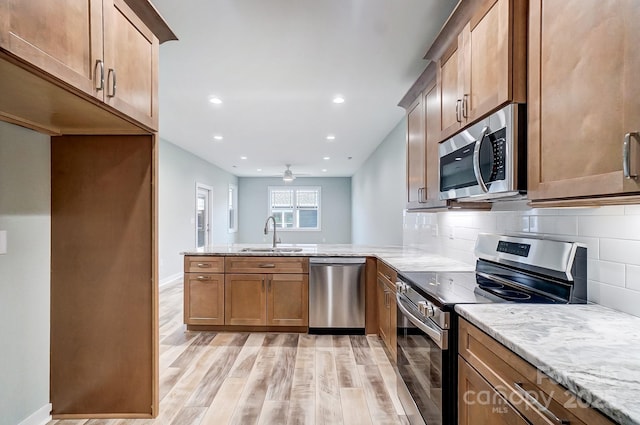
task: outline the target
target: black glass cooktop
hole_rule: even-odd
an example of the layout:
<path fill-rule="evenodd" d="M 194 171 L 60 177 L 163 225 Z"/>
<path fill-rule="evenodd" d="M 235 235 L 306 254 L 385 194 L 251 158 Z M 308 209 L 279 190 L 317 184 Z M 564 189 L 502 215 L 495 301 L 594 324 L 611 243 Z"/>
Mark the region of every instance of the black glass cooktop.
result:
<path fill-rule="evenodd" d="M 439 306 L 459 304 L 470 304 L 506 302 L 527 303 L 555 303 L 560 302 L 550 297 L 546 297 L 537 293 L 499 283 L 479 275 L 474 272 L 454 272 L 442 273 L 420 272 L 403 272 L 398 275 L 402 280 L 409 284 L 420 294 Z"/>

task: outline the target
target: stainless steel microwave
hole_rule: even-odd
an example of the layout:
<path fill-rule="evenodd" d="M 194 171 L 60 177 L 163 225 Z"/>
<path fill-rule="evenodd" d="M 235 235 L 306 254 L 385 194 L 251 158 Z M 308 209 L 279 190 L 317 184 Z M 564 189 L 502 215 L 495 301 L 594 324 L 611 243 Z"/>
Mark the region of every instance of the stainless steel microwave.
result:
<path fill-rule="evenodd" d="M 473 201 L 492 200 L 508 197 L 517 198 L 526 192 L 526 106 L 521 104 L 510 104 L 442 142 L 439 147 L 439 198 L 444 200 L 453 199 L 464 201 Z"/>

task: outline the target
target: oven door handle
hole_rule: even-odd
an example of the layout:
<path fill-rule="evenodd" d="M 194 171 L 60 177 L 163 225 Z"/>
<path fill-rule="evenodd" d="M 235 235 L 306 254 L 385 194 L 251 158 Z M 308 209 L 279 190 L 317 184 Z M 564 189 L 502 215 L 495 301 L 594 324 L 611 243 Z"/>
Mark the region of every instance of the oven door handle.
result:
<path fill-rule="evenodd" d="M 485 182 L 482 177 L 480 166 L 480 151 L 482 143 L 489 129 L 486 125 L 482 130 L 480 137 L 476 141 L 474 146 L 473 159 L 473 164 L 474 174 L 478 184 L 484 193 L 488 193 L 489 190 Z"/>
<path fill-rule="evenodd" d="M 448 350 L 447 331 L 439 329 L 436 325 L 431 325 L 423 322 L 413 315 L 405 305 L 405 303 L 399 294 L 396 295 L 397 306 L 410 322 L 430 337 L 437 345 L 441 350 Z"/>

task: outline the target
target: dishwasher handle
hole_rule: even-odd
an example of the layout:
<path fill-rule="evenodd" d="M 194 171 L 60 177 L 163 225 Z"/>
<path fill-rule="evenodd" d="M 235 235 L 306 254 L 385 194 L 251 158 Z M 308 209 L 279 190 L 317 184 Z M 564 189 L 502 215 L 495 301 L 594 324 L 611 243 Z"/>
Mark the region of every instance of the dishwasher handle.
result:
<path fill-rule="evenodd" d="M 318 266 L 341 265 L 366 264 L 366 258 L 356 257 L 310 257 L 309 262 L 310 266 Z"/>

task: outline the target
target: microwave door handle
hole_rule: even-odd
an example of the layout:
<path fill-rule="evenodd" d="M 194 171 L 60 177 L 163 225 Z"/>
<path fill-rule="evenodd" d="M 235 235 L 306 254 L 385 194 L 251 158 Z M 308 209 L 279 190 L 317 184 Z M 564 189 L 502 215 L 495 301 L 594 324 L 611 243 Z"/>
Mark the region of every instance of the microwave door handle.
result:
<path fill-rule="evenodd" d="M 482 130 L 480 137 L 476 140 L 474 148 L 473 157 L 473 167 L 476 180 L 482 191 L 486 193 L 489 191 L 487 186 L 482 177 L 480 166 L 480 149 L 483 141 L 489 129 L 486 125 Z"/>

